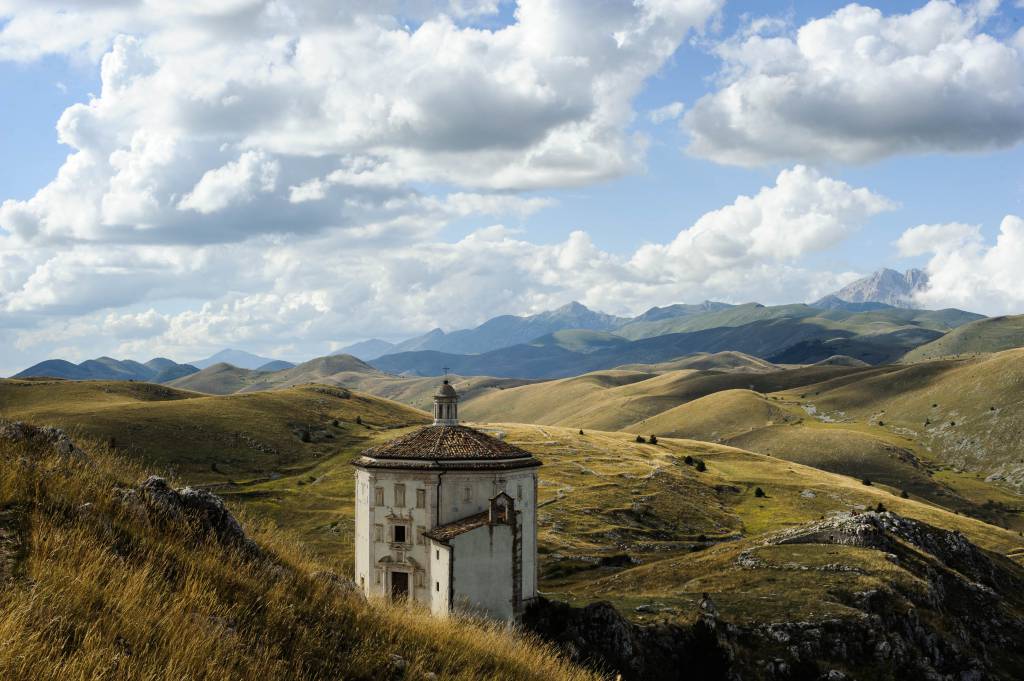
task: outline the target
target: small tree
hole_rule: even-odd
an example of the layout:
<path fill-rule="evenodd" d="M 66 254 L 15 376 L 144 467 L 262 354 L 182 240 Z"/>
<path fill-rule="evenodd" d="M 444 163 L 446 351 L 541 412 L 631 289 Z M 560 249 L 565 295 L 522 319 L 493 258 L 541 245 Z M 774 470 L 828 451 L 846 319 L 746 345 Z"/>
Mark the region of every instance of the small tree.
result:
<path fill-rule="evenodd" d="M 657 438 L 654 434 L 650 435 L 649 440 L 650 444 L 657 444 Z"/>
<path fill-rule="evenodd" d="M 862 484 L 866 486 L 870 486 L 872 485 L 872 481 L 867 478 L 862 479 Z"/>
<path fill-rule="evenodd" d="M 703 460 L 697 460 L 696 465 L 696 470 L 699 472 L 705 472 L 707 469 L 705 464 Z"/>
<path fill-rule="evenodd" d="M 638 443 L 645 443 L 646 441 L 644 437 L 640 435 L 637 435 L 635 441 Z"/>
<path fill-rule="evenodd" d="M 584 432 L 581 428 L 579 431 L 579 435 L 583 436 L 584 434 Z"/>
<path fill-rule="evenodd" d="M 882 513 L 887 511 L 887 510 L 883 503 L 879 502 L 874 510 L 878 513 Z"/>
<path fill-rule="evenodd" d="M 110 437 L 108 443 L 108 447 L 111 449 L 116 449 L 116 441 L 115 437 Z"/>
<path fill-rule="evenodd" d="M 687 465 L 692 465 L 694 464 L 694 460 L 692 456 L 688 455 L 684 458 L 684 463 Z"/>
<path fill-rule="evenodd" d="M 340 426 L 339 421 L 338 419 L 333 419 L 332 421 L 332 425 L 336 428 Z"/>
<path fill-rule="evenodd" d="M 361 416 L 359 416 L 357 415 L 355 422 L 358 425 L 362 425 L 363 422 L 362 421 Z"/>
<path fill-rule="evenodd" d="M 764 491 L 761 487 L 757 487 L 755 490 L 755 497 L 759 498 L 763 498 L 767 496 L 766 495 Z"/>
<path fill-rule="evenodd" d="M 309 443 L 311 440 L 311 435 L 309 429 L 303 429 L 300 434 L 300 440 L 305 443 Z"/>
<path fill-rule="evenodd" d="M 900 494 L 900 497 L 904 499 L 908 499 L 909 498 L 909 494 L 906 490 L 902 490 Z"/>

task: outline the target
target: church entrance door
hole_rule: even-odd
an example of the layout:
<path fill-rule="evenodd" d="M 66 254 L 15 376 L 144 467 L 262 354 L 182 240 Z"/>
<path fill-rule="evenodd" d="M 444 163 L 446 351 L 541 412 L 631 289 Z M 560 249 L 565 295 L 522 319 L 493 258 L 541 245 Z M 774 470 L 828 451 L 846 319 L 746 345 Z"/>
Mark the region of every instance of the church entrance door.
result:
<path fill-rule="evenodd" d="M 409 590 L 409 574 L 405 572 L 392 572 L 391 577 L 391 596 L 393 601 L 404 600 L 408 598 Z"/>

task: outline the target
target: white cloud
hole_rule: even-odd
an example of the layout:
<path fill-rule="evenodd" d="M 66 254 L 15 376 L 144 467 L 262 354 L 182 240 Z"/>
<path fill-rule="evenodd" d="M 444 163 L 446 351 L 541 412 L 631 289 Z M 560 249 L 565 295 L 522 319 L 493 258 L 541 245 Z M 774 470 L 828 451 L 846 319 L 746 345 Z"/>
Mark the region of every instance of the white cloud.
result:
<path fill-rule="evenodd" d="M 716 13 L 722 0 L 588 3 L 521 0 L 512 24 L 487 31 L 459 21 L 495 12 L 496 4 L 488 1 L 374 4 L 287 0 L 234 0 L 228 3 L 87 2 L 0 0 L 0 58 L 29 60 L 53 53 L 100 61 L 101 94 L 67 109 L 58 122 L 59 139 L 73 151 L 56 178 L 27 201 L 5 201 L 0 208 L 0 226 L 26 241 L 177 242 L 238 241 L 258 233 L 313 232 L 331 227 L 364 225 L 363 209 L 409 193 L 411 184 L 451 185 L 473 192 L 578 185 L 618 176 L 642 166 L 646 140 L 628 131 L 633 119 L 632 99 L 687 35 Z"/>
<path fill-rule="evenodd" d="M 956 223 L 918 226 L 905 231 L 897 243 L 902 255 L 931 255 L 926 267 L 929 276 L 929 288 L 916 296 L 921 305 L 932 307 L 956 307 L 982 311 L 991 314 L 1018 313 L 1024 303 L 1024 279 L 1021 275 L 1021 265 L 1024 261 L 1024 218 L 1008 214 L 1001 222 L 1000 231 L 994 244 L 987 245 L 979 226 Z"/>
<path fill-rule="evenodd" d="M 53 342 L 94 346 L 97 352 L 143 357 L 154 353 L 183 358 L 224 346 L 290 346 L 298 359 L 321 354 L 346 342 L 373 335 L 403 337 L 438 326 L 450 329 L 477 324 L 498 312 L 532 313 L 576 299 L 595 308 L 623 314 L 637 312 L 652 305 L 708 298 L 772 303 L 809 298 L 849 278 L 802 268 L 800 258 L 842 242 L 870 217 L 893 206 L 885 198 L 800 166 L 781 172 L 774 184 L 701 217 L 668 244 L 648 245 L 625 257 L 598 249 L 586 232 L 577 230 L 558 243 L 540 244 L 524 239 L 515 230 L 499 225 L 476 230 L 453 244 L 415 236 L 406 242 L 391 240 L 381 249 L 371 235 L 354 237 L 350 230 L 334 229 L 301 240 L 267 236 L 240 243 L 193 246 L 125 246 L 113 254 L 103 246 L 82 245 L 53 255 L 6 299 L 9 311 L 35 315 L 61 305 L 78 306 L 72 318 L 59 317 L 18 334 L 18 346 L 42 348 Z M 444 219 L 463 213 L 514 213 L 534 209 L 528 199 L 461 193 L 440 202 L 425 198 Z M 162 312 L 155 305 L 171 297 L 203 301 L 182 311 Z M 102 309 L 116 289 L 118 311 Z M 209 290 L 229 292 L 209 297 Z"/>
<path fill-rule="evenodd" d="M 742 31 L 715 49 L 723 62 L 722 81 L 716 91 L 701 98 L 686 115 L 683 123 L 692 136 L 689 152 L 723 163 L 749 165 L 785 160 L 865 162 L 896 154 L 987 150 L 1015 145 L 1024 137 L 1024 55 L 1019 38 L 1004 42 L 982 31 L 986 20 L 998 7 L 999 2 L 956 4 L 943 0 L 934 0 L 906 15 L 885 15 L 878 10 L 851 3 L 828 17 L 807 22 L 793 35 L 769 36 L 758 30 Z"/>
<path fill-rule="evenodd" d="M 678 119 L 683 113 L 685 106 L 682 102 L 674 102 L 655 109 L 649 112 L 648 117 L 651 122 L 655 124 L 660 124 L 672 120 Z"/>
<path fill-rule="evenodd" d="M 275 160 L 268 159 L 261 151 L 247 151 L 242 154 L 237 161 L 230 162 L 219 168 L 207 171 L 191 191 L 177 203 L 178 210 L 193 210 L 205 214 L 217 212 L 234 203 L 247 202 L 251 200 L 256 192 L 268 193 L 274 191 L 281 165 Z"/>

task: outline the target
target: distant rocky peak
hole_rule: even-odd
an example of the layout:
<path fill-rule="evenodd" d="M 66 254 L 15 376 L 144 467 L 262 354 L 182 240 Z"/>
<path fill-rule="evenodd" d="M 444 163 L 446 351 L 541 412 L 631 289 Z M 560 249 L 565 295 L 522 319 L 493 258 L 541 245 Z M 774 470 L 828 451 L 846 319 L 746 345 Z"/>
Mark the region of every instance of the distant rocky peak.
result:
<path fill-rule="evenodd" d="M 851 303 L 882 303 L 898 307 L 910 308 L 915 307 L 914 298 L 915 293 L 926 288 L 928 284 L 928 274 L 920 269 L 910 269 L 903 273 L 887 268 L 883 268 L 844 287 L 824 299 L 832 297 Z"/>

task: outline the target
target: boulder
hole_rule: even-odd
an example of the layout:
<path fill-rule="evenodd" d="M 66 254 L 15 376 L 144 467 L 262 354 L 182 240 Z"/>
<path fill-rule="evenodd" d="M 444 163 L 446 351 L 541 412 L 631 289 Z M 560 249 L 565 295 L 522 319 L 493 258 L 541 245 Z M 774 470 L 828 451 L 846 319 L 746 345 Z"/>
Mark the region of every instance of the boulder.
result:
<path fill-rule="evenodd" d="M 51 427 L 40 427 L 22 422 L 0 421 L 0 440 L 26 444 L 42 449 L 47 449 L 65 458 L 86 461 L 88 457 L 70 438 L 62 429 Z"/>
<path fill-rule="evenodd" d="M 219 544 L 240 549 L 249 554 L 255 555 L 260 552 L 255 543 L 247 537 L 240 524 L 226 507 L 221 498 L 205 490 L 188 487 L 177 490 L 173 489 L 163 477 L 151 476 L 137 488 L 116 490 L 121 502 L 150 520 L 161 523 L 179 524 L 190 529 L 198 536 L 214 536 Z"/>

